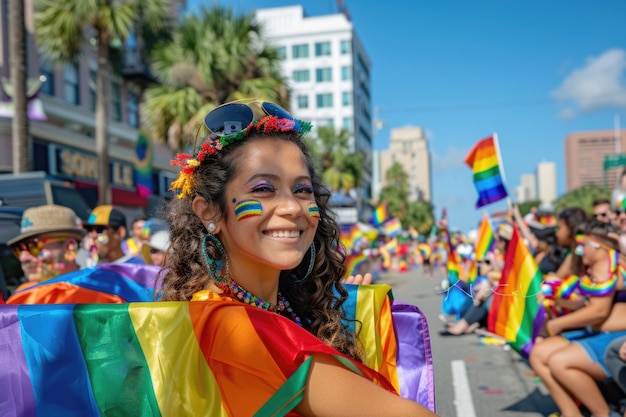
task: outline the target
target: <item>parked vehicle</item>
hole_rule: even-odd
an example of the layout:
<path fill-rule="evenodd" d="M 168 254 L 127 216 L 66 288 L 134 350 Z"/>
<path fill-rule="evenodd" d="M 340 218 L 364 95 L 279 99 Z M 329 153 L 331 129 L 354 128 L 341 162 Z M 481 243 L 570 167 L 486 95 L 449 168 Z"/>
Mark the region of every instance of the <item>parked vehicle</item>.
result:
<path fill-rule="evenodd" d="M 20 283 L 24 275 L 19 261 L 14 255 L 12 250 L 7 244 L 8 241 L 20 234 L 20 224 L 24 208 L 14 207 L 0 206 L 0 291 L 4 299 L 8 297 L 11 291 L 15 289 Z"/>
<path fill-rule="evenodd" d="M 3 206 L 9 206 L 26 208 L 48 204 L 56 204 L 65 206 L 70 208 L 75 212 L 77 216 L 86 221 L 91 211 L 91 207 L 87 203 L 80 193 L 70 184 L 49 176 L 44 171 L 35 171 L 26 173 L 14 174 L 0 174 L 0 201 Z"/>

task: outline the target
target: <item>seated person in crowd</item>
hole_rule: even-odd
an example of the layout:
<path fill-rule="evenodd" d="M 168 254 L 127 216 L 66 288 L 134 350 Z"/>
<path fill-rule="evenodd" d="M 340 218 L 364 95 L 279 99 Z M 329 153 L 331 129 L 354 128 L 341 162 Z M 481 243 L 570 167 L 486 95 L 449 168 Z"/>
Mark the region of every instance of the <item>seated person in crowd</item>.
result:
<path fill-rule="evenodd" d="M 90 252 L 97 252 L 98 264 L 107 263 L 143 263 L 142 259 L 129 254 L 125 254 L 122 246 L 127 233 L 126 224 L 126 218 L 122 211 L 110 205 L 101 205 L 93 209 L 85 225 L 87 231 L 88 243 Z"/>

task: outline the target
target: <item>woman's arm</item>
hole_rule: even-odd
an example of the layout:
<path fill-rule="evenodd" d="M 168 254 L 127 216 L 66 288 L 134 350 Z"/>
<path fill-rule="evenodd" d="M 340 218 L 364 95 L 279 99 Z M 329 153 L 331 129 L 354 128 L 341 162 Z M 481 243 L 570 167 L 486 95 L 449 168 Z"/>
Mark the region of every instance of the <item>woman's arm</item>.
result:
<path fill-rule="evenodd" d="M 601 297 L 590 297 L 586 306 L 565 315 L 549 320 L 546 324 L 546 328 L 550 335 L 555 335 L 567 330 L 583 327 L 597 325 L 605 321 L 609 315 L 613 306 L 613 296 L 603 296 Z"/>
<path fill-rule="evenodd" d="M 315 355 L 308 377 L 303 399 L 295 409 L 296 412 L 304 416 L 316 416 L 320 417 L 341 416 L 377 417 L 382 416 L 432 417 L 436 415 L 418 403 L 402 398 L 379 387 L 368 380 L 343 367 L 334 358 L 323 355 Z"/>

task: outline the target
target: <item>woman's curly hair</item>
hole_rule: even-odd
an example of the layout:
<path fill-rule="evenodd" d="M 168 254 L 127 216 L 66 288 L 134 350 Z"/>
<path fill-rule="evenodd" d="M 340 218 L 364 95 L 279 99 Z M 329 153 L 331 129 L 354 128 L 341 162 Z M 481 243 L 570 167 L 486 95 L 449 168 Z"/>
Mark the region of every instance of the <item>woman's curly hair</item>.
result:
<path fill-rule="evenodd" d="M 242 148 L 246 146 L 253 146 L 254 140 L 270 137 L 295 143 L 304 155 L 312 181 L 315 201 L 319 208 L 320 218 L 314 239 L 316 251 L 313 269 L 310 276 L 302 282 L 297 282 L 298 277 L 303 277 L 308 269 L 311 256 L 305 255 L 301 263 L 295 269 L 282 271 L 279 280 L 280 291 L 286 297 L 295 313 L 301 318 L 303 327 L 317 337 L 339 351 L 359 361 L 363 361 L 363 352 L 354 333 L 346 327 L 347 320 L 342 306 L 347 298 L 347 292 L 340 281 L 345 271 L 345 256 L 340 250 L 340 231 L 327 206 L 330 193 L 316 173 L 307 147 L 297 131 L 253 135 L 245 140 L 235 142 L 207 157 L 194 171 L 191 193 L 183 199 L 172 199 L 165 209 L 165 216 L 170 228 L 172 250 L 166 261 L 167 272 L 163 281 L 162 300 L 190 300 L 195 292 L 207 289 L 217 289 L 203 258 L 201 241 L 206 232 L 205 226 L 192 210 L 192 201 L 197 196 L 203 197 L 206 201 L 217 205 L 222 216 L 227 216 L 226 186 L 236 175 Z M 213 259 L 221 259 L 216 246 L 207 241 L 207 253 Z M 216 138 L 212 135 L 209 140 Z"/>

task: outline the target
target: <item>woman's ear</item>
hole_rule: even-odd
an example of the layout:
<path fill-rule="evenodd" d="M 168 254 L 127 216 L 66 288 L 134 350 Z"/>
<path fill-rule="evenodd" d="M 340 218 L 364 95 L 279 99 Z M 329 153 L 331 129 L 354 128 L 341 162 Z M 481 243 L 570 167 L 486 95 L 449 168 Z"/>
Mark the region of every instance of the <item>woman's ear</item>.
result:
<path fill-rule="evenodd" d="M 217 224 L 217 220 L 220 216 L 219 215 L 219 210 L 217 205 L 213 203 L 209 203 L 205 198 L 200 196 L 196 196 L 192 202 L 192 209 L 201 221 L 204 226 L 206 227 L 208 223 L 213 222 Z"/>

